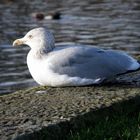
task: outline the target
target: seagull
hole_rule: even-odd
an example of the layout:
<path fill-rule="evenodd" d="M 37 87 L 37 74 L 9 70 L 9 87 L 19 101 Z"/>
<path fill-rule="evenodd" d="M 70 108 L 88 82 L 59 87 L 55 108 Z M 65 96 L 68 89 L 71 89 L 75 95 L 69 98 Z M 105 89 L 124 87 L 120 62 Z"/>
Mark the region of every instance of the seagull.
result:
<path fill-rule="evenodd" d="M 66 44 L 60 45 L 55 45 L 55 40 L 53 34 L 46 28 L 42 27 L 38 27 L 29 31 L 23 38 L 17 39 L 13 42 L 13 46 L 19 46 L 23 44 L 27 45 L 31 48 L 27 56 L 27 64 L 30 72 L 33 78 L 37 83 L 41 85 L 45 85 L 54 87 L 77 86 L 81 86 L 99 84 L 103 82 L 104 80 L 109 79 L 118 75 L 126 73 L 129 71 L 135 71 L 139 69 L 140 65 L 138 61 L 124 52 L 120 51 L 112 50 L 106 50 L 90 45 L 70 45 Z"/>

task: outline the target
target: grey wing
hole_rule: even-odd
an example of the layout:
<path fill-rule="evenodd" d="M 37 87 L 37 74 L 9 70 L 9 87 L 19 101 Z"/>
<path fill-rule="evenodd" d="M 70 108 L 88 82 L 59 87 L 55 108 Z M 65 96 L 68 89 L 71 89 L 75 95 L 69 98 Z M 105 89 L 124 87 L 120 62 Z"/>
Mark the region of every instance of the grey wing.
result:
<path fill-rule="evenodd" d="M 108 78 L 116 75 L 119 74 L 127 72 L 129 70 L 134 70 L 138 68 L 139 66 L 139 65 L 136 60 L 124 53 L 117 51 L 109 50 L 111 51 L 109 51 L 98 49 L 93 48 L 95 49 L 89 48 L 91 49 L 87 49 L 81 50 L 73 55 L 64 59 L 68 59 L 67 63 L 60 64 L 58 63 L 59 66 L 55 72 L 61 74 L 67 74 L 68 76 L 75 77 L 75 76 L 78 77 L 91 79 L 104 78 Z"/>

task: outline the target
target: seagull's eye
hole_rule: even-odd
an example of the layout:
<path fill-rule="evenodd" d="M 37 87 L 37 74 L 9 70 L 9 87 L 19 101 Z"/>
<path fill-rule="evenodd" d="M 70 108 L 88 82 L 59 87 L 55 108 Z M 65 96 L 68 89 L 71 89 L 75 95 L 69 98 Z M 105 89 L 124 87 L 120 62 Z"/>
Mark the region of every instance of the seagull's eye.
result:
<path fill-rule="evenodd" d="M 28 38 L 31 39 L 34 37 L 31 35 L 29 35 Z"/>

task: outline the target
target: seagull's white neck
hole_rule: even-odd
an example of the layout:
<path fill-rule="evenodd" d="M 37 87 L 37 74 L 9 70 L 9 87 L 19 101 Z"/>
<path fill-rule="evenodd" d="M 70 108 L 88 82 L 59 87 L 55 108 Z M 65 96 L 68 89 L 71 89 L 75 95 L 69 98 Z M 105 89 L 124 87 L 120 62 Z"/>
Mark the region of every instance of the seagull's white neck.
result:
<path fill-rule="evenodd" d="M 54 49 L 52 48 L 41 48 L 39 49 L 31 49 L 30 52 L 32 53 L 33 57 L 39 59 L 46 55 Z"/>

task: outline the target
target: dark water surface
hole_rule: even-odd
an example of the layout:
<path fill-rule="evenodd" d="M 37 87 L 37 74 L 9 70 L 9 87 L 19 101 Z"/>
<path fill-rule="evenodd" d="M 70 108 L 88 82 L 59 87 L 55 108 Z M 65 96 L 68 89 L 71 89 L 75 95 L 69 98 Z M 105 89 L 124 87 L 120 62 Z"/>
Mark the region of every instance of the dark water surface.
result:
<path fill-rule="evenodd" d="M 13 48 L 12 45 L 13 40 L 22 37 L 28 31 L 33 28 L 40 26 L 46 26 L 54 33 L 57 43 L 67 43 L 86 44 L 97 45 L 103 48 L 111 48 L 115 49 L 124 50 L 132 55 L 136 55 L 140 54 L 140 0 L 54 0 L 30 0 L 32 1 L 24 0 L 21 1 L 17 0 L 1 0 L 0 3 L 0 94 L 5 93 L 10 93 L 19 89 L 22 89 L 26 87 L 31 87 L 36 84 L 32 79 L 27 68 L 26 63 L 26 56 L 29 49 L 26 45 L 18 48 Z M 47 16 L 49 12 L 58 11 L 62 13 L 60 20 L 51 20 L 45 19 L 40 21 L 35 19 L 33 15 L 36 13 L 41 12 L 45 13 Z"/>

